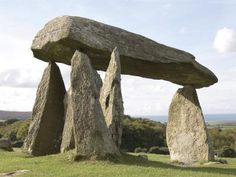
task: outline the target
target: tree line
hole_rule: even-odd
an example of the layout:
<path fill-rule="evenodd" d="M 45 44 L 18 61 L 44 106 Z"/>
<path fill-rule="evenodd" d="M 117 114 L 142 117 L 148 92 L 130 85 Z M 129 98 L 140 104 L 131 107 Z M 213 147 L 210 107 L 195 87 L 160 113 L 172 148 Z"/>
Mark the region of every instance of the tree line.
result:
<path fill-rule="evenodd" d="M 132 118 L 131 116 L 125 115 L 123 121 L 123 131 L 121 149 L 128 152 L 144 152 L 164 154 L 168 154 L 168 149 L 166 141 L 166 124 L 160 122 L 142 118 Z M 228 128 L 230 129 L 222 128 L 211 128 L 208 130 L 211 141 L 212 146 L 215 152 L 218 156 L 231 157 L 236 157 L 236 128 Z M 14 120 L 9 120 L 5 122 L 0 122 L 0 137 L 6 137 L 10 139 L 14 145 L 19 147 L 22 146 L 24 140 L 27 135 L 30 122 L 30 119 L 22 121 Z"/>

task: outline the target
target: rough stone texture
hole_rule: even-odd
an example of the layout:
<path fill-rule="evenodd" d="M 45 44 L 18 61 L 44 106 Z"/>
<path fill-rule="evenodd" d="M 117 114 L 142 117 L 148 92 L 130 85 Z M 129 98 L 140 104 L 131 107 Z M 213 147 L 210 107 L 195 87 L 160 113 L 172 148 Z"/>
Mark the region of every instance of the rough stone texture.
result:
<path fill-rule="evenodd" d="M 186 86 L 177 91 L 172 100 L 169 110 L 169 117 L 167 127 L 167 142 L 170 152 L 171 160 L 181 162 L 187 164 L 192 164 L 196 162 L 208 161 L 213 159 L 213 155 L 211 147 L 209 140 L 208 134 L 203 115 L 198 99 L 196 90 L 192 87 Z"/>
<path fill-rule="evenodd" d="M 97 75 L 91 65 L 88 56 L 78 51 L 76 51 L 72 59 L 71 84 L 71 102 L 73 111 L 74 130 L 75 142 L 75 146 L 77 155 L 87 158 L 104 158 L 109 154 L 118 155 L 119 153 L 118 149 L 113 142 L 108 129 L 106 125 L 104 117 L 99 100 L 99 87 L 101 86 Z"/>
<path fill-rule="evenodd" d="M 64 99 L 65 113 L 65 123 L 63 131 L 62 141 L 61 146 L 61 151 L 62 153 L 74 148 L 75 148 L 74 133 L 73 124 L 74 126 L 73 117 L 73 111 L 71 101 L 71 87 L 66 94 Z M 97 84 L 98 91 L 99 93 L 102 86 L 102 81 L 98 73 L 94 70 L 95 80 L 96 86 Z"/>
<path fill-rule="evenodd" d="M 48 66 L 45 70 L 37 91 L 36 101 L 35 102 L 32 115 L 32 121 L 29 130 L 28 135 L 24 143 L 24 149 L 29 153 L 36 156 L 40 155 L 44 155 L 56 153 L 60 152 L 61 139 L 64 123 L 64 106 L 63 101 L 65 93 L 65 89 L 62 77 L 60 71 L 58 67 L 54 62 L 50 62 Z"/>
<path fill-rule="evenodd" d="M 73 111 L 71 103 L 71 87 L 66 94 L 64 99 L 65 117 L 65 122 L 63 131 L 61 147 L 61 152 L 64 152 L 74 148 L 75 147 L 73 127 L 74 122 L 73 121 Z"/>
<path fill-rule="evenodd" d="M 186 52 L 160 44 L 154 41 L 139 35 L 114 27 L 91 20 L 85 18 L 69 16 L 62 16 L 54 19 L 45 25 L 45 26 L 36 36 L 32 45 L 32 50 L 36 58 L 46 61 L 56 59 L 57 62 L 61 62 L 70 65 L 72 57 L 76 49 L 82 51 L 88 55 L 91 60 L 93 67 L 98 70 L 106 71 L 110 58 L 110 54 L 115 47 L 119 48 L 122 70 L 122 74 L 127 74 L 156 79 L 164 79 L 180 85 L 191 85 L 197 88 L 209 86 L 217 82 L 216 76 L 208 69 L 200 64 L 195 60 L 194 56 Z"/>
<path fill-rule="evenodd" d="M 3 149 L 9 151 L 13 151 L 12 146 L 12 145 L 9 139 L 5 138 L 1 138 L 0 141 L 0 149 Z"/>
<path fill-rule="evenodd" d="M 110 62 L 107 70 L 106 73 L 104 81 L 100 94 L 100 101 L 105 118 L 107 126 L 109 129 L 114 142 L 119 148 L 121 144 L 122 130 L 123 126 L 122 125 L 122 119 L 124 115 L 123 101 L 122 97 L 121 88 L 121 70 L 119 54 L 117 49 L 116 47 L 112 53 Z"/>

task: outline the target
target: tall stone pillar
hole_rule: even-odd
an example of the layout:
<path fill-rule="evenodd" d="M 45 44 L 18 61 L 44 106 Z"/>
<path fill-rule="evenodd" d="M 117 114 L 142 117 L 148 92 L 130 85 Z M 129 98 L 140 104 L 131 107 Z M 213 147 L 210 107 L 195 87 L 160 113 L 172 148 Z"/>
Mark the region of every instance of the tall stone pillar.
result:
<path fill-rule="evenodd" d="M 103 85 L 100 94 L 100 101 L 105 118 L 107 126 L 109 129 L 113 139 L 113 140 L 119 148 L 121 144 L 122 130 L 123 126 L 122 125 L 122 121 L 124 114 L 123 102 L 121 90 L 121 69 L 119 53 L 116 47 L 111 54 L 111 59 L 108 67 L 106 73 Z"/>
<path fill-rule="evenodd" d="M 189 86 L 185 86 L 178 90 L 174 96 L 171 104 L 169 110 L 169 115 L 166 132 L 167 136 L 167 142 L 170 152 L 171 160 L 174 161 L 181 162 L 187 164 L 192 164 L 197 162 L 213 160 L 213 154 L 208 135 L 207 128 L 205 124 L 204 118 L 195 88 Z"/>
<path fill-rule="evenodd" d="M 111 136 L 105 122 L 104 116 L 101 107 L 99 100 L 99 92 L 101 85 L 100 81 L 98 80 L 98 76 L 96 72 L 92 67 L 90 63 L 88 56 L 78 51 L 76 51 L 73 56 L 71 63 L 72 68 L 71 75 L 71 105 L 73 110 L 72 114 L 74 125 L 74 129 L 75 147 L 77 155 L 86 158 L 105 158 L 108 154 L 119 155 L 118 149 L 112 140 Z"/>
<path fill-rule="evenodd" d="M 74 148 L 75 148 L 74 136 L 74 132 L 73 125 L 74 124 L 73 119 L 73 111 L 71 101 L 71 89 L 70 87 L 66 94 L 64 99 L 65 117 L 65 122 L 63 130 L 62 140 L 61 147 L 61 151 L 62 153 Z"/>
<path fill-rule="evenodd" d="M 71 149 L 74 149 L 75 147 L 74 127 L 73 114 L 74 109 L 72 107 L 72 91 L 71 87 L 70 87 L 66 94 L 64 99 L 65 113 L 65 122 L 63 132 L 61 147 L 61 153 L 65 152 Z M 98 91 L 99 93 L 102 86 L 102 81 L 99 74 L 94 70 L 95 83 L 98 89 Z"/>
<path fill-rule="evenodd" d="M 45 70 L 37 91 L 36 99 L 33 110 L 32 117 L 32 121 L 30 125 L 28 135 L 25 140 L 23 148 L 29 153 L 36 156 L 43 155 L 51 154 L 60 152 L 61 139 L 64 121 L 64 108 L 63 101 L 65 93 L 65 88 L 62 77 L 60 71 L 58 67 L 55 62 L 50 62 L 48 66 Z"/>

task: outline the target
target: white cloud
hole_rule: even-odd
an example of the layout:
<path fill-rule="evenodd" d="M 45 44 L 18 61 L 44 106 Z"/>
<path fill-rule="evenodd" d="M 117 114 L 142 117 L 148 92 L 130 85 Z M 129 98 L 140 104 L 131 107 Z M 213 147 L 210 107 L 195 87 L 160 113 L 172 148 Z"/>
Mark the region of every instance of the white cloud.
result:
<path fill-rule="evenodd" d="M 11 87 L 0 87 L 1 98 L 0 101 L 0 110 L 6 110 L 13 111 L 11 110 L 18 111 L 31 111 L 33 106 L 36 95 L 36 89 L 34 88 L 16 88 L 18 89 Z"/>
<path fill-rule="evenodd" d="M 185 27 L 181 27 L 179 30 L 180 35 L 181 34 L 185 34 L 187 32 L 187 28 Z"/>
<path fill-rule="evenodd" d="M 214 48 L 215 48 L 221 53 L 231 52 L 235 52 L 236 50 L 236 31 L 234 29 L 223 27 L 225 28 L 219 29 L 217 33 L 214 42 Z"/>

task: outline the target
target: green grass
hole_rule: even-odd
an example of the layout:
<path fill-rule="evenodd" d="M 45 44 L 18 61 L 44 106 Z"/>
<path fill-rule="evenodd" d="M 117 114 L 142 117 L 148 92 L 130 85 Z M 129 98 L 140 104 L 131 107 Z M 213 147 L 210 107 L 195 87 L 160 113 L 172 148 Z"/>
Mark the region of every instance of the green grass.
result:
<path fill-rule="evenodd" d="M 236 176 L 236 159 L 227 159 L 228 164 L 202 165 L 196 167 L 186 168 L 177 167 L 170 164 L 169 160 L 169 156 L 149 154 L 148 156 L 149 160 L 143 160 L 132 155 L 125 155 L 120 162 L 98 161 L 90 161 L 72 162 L 68 160 L 68 153 L 64 154 L 44 156 L 45 157 L 32 157 L 22 153 L 18 150 L 15 152 L 7 152 L 0 150 L 0 173 L 7 172 L 24 169 L 32 171 L 22 176 L 51 177 L 81 177 L 149 177 L 216 177 L 225 177 Z"/>

